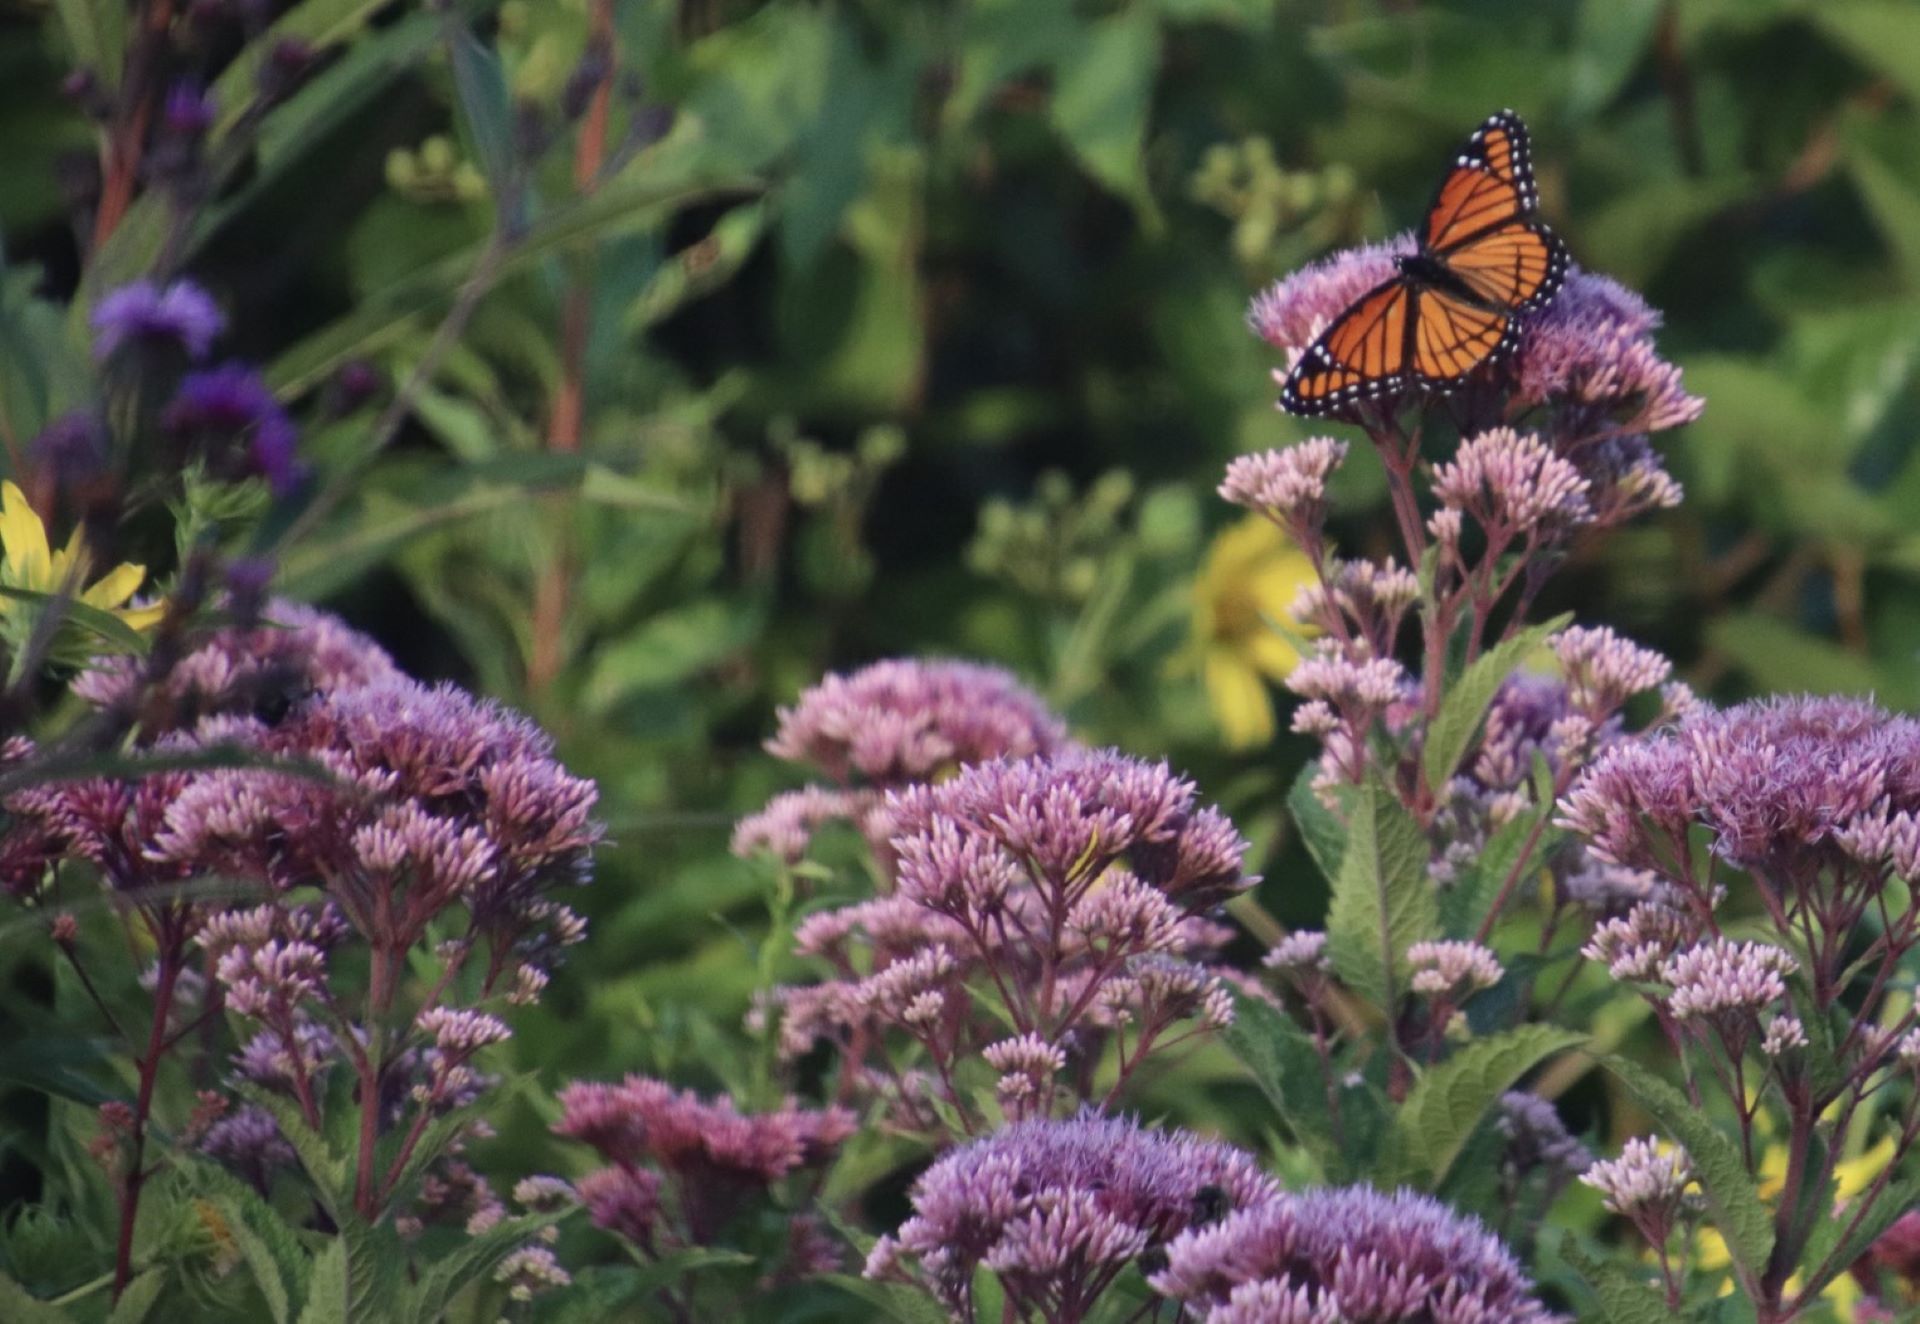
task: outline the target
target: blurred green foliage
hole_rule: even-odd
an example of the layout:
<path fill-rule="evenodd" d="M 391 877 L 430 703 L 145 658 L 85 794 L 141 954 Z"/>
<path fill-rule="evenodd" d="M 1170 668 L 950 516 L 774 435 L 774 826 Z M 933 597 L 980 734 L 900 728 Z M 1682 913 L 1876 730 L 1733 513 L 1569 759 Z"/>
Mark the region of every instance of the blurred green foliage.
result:
<path fill-rule="evenodd" d="M 1250 295 L 1323 251 L 1411 225 L 1458 135 L 1503 104 L 1531 123 L 1545 212 L 1583 264 L 1639 288 L 1668 318 L 1662 344 L 1709 406 L 1668 457 L 1690 500 L 1582 557 L 1552 602 L 1672 652 L 1687 677 L 1716 697 L 1777 688 L 1875 692 L 1896 706 L 1920 704 L 1920 6 L 1893 0 L 1549 0 L 1545 3 L 1201 0 L 614 4 L 614 52 L 642 107 L 614 115 L 602 173 L 583 188 L 573 141 L 552 146 L 591 31 L 586 0 L 465 0 L 454 17 L 379 0 L 303 0 L 276 22 L 327 52 L 318 74 L 263 119 L 255 146 L 176 253 L 232 310 L 239 344 L 311 420 L 306 452 L 335 499 L 279 531 L 281 588 L 328 602 L 381 637 L 416 674 L 455 676 L 534 714 L 602 787 L 614 839 L 585 902 L 595 933 L 514 1042 L 543 1081 L 644 1069 L 706 1086 L 748 1079 L 743 1013 L 785 953 L 765 937 L 771 878 L 725 852 L 729 825 L 793 776 L 758 750 L 775 708 L 828 668 L 894 653 L 952 652 L 1004 660 L 1038 682 L 1086 738 L 1172 759 L 1219 799 L 1261 848 L 1266 911 L 1307 919 L 1325 899 L 1284 829 L 1283 799 L 1305 747 L 1227 755 L 1187 654 L 1192 575 L 1227 513 L 1210 492 L 1227 457 L 1309 432 L 1272 408 L 1274 357 L 1243 326 Z M 59 83 L 119 39 L 111 0 L 26 1 L 0 10 L 1 421 L 10 446 L 33 434 L 63 400 L 61 310 L 82 276 L 65 190 L 92 138 Z M 1262 1115 L 1225 1055 L 1193 1061 L 1165 1106 L 1244 1134 Z M 419 385 L 394 446 L 366 447 L 385 395 L 344 414 L 319 410 L 347 364 Z M 145 267 L 162 224 L 141 203 L 85 269 L 82 297 Z M 1359 463 L 1341 477 L 1341 536 L 1366 547 L 1380 536 L 1378 476 Z M 506 1168 L 554 1165 L 531 1105 L 501 1143 Z M 664 138 L 635 133 L 648 105 L 672 110 Z M 555 424 L 569 397 L 582 407 L 573 434 Z M 56 1226 L 15 1230 L 52 1246 Z"/>

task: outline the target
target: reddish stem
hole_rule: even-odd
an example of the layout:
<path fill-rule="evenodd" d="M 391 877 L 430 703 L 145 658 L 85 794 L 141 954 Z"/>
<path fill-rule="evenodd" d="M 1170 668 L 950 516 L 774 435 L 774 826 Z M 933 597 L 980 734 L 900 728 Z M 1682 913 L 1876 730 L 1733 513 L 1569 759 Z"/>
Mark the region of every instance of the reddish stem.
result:
<path fill-rule="evenodd" d="M 164 1055 L 176 983 L 181 969 L 179 940 L 171 934 L 171 926 L 155 926 L 157 932 L 164 927 L 168 935 L 161 948 L 154 998 L 154 1009 L 146 1048 L 138 1061 L 138 1085 L 126 1168 L 118 1198 L 119 1221 L 114 1270 L 113 1298 L 117 1301 L 131 1280 L 134 1233 L 142 1190 L 148 1174 L 145 1167 L 145 1137 L 160 1063 Z"/>

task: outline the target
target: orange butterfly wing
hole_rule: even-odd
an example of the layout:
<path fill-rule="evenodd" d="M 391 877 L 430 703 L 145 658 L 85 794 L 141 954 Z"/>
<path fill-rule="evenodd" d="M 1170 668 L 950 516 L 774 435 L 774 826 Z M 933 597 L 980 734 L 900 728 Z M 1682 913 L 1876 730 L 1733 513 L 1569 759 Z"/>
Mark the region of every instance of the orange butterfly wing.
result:
<path fill-rule="evenodd" d="M 1525 125 L 1509 110 L 1491 117 L 1470 137 L 1437 190 L 1421 235 L 1420 256 L 1428 269 L 1413 268 L 1365 294 L 1307 350 L 1284 382 L 1280 404 L 1291 413 L 1313 416 L 1341 413 L 1360 403 L 1394 396 L 1410 387 L 1451 389 L 1487 362 L 1510 351 L 1517 341 L 1516 317 L 1543 307 L 1559 290 L 1569 261 L 1563 243 L 1534 215 L 1537 202 Z M 1436 262 L 1452 280 L 1443 280 L 1430 270 Z"/>
<path fill-rule="evenodd" d="M 1461 244 L 1443 256 L 1446 267 L 1465 284 L 1475 297 L 1493 306 L 1527 312 L 1543 306 L 1557 292 L 1564 277 L 1567 258 L 1562 244 L 1536 221 L 1518 220 L 1500 225 Z"/>
<path fill-rule="evenodd" d="M 1448 386 L 1464 378 L 1486 362 L 1507 350 L 1514 341 L 1514 319 L 1503 313 L 1464 302 L 1444 292 L 1427 290 L 1420 297 L 1410 360 L 1412 375 L 1428 386 Z"/>
<path fill-rule="evenodd" d="M 1290 413 L 1318 417 L 1341 412 L 1356 404 L 1394 394 L 1405 385 L 1411 327 L 1419 317 L 1420 293 L 1398 276 L 1367 293 L 1337 319 L 1304 353 L 1283 384 L 1280 404 Z"/>

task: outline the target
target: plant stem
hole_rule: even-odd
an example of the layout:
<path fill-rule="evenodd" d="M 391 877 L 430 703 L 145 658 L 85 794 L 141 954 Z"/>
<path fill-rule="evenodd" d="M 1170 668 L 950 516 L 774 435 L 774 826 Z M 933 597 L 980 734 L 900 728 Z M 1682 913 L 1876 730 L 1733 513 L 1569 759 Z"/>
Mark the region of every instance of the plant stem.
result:
<path fill-rule="evenodd" d="M 116 1247 L 112 1296 L 117 1301 L 131 1280 L 134 1233 L 142 1190 L 148 1174 L 145 1167 L 145 1138 L 159 1066 L 164 1055 L 175 987 L 181 968 L 181 943 L 169 924 L 154 927 L 167 930 L 160 949 L 152 1019 L 146 1048 L 138 1060 L 138 1085 L 126 1167 L 119 1194 L 118 1209 L 119 1223 Z"/>

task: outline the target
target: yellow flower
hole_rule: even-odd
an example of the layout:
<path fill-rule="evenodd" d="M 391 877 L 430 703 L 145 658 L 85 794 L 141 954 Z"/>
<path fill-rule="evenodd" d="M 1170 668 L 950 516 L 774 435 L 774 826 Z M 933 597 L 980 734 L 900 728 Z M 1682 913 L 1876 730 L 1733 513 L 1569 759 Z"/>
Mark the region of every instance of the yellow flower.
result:
<path fill-rule="evenodd" d="M 1243 748 L 1261 744 L 1273 738 L 1276 714 L 1266 681 L 1282 679 L 1301 661 L 1296 643 L 1275 629 L 1274 621 L 1304 636 L 1313 631 L 1291 617 L 1291 607 L 1300 589 L 1316 581 L 1309 558 L 1277 527 L 1256 515 L 1225 528 L 1213 541 L 1194 588 L 1192 633 L 1209 702 L 1230 747 Z"/>
<path fill-rule="evenodd" d="M 59 552 L 52 551 L 45 524 L 15 482 L 0 482 L 0 547 L 5 551 L 0 563 L 0 586 L 53 596 L 69 595 L 82 604 L 111 614 L 136 632 L 150 629 L 163 616 L 164 604 L 131 607 L 126 605 L 145 580 L 144 566 L 122 563 L 90 586 L 84 586 L 91 565 L 81 529 L 77 527 Z M 27 599 L 0 595 L 0 618 L 16 648 L 38 615 L 40 604 Z"/>

